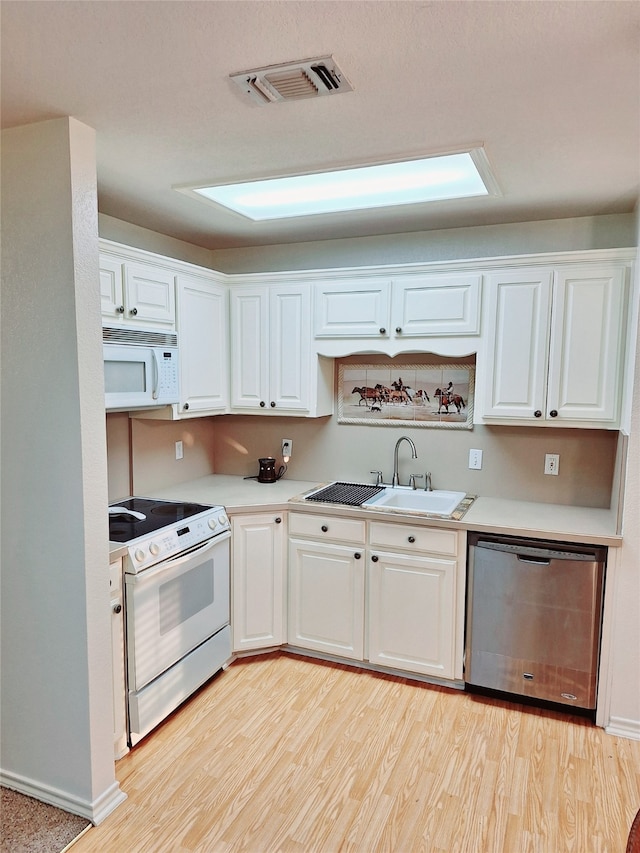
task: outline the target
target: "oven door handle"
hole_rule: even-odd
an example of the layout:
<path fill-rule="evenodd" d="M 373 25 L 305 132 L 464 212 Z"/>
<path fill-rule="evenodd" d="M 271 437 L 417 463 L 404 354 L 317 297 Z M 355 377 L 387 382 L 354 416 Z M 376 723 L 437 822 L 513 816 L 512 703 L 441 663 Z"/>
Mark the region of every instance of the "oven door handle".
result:
<path fill-rule="evenodd" d="M 231 531 L 226 531 L 201 544 L 196 546 L 179 557 L 161 562 L 137 574 L 125 574 L 125 584 L 136 584 L 150 582 L 156 579 L 160 575 L 170 572 L 174 573 L 176 569 L 180 569 L 181 566 L 191 561 L 195 556 L 199 557 L 231 538 Z"/>

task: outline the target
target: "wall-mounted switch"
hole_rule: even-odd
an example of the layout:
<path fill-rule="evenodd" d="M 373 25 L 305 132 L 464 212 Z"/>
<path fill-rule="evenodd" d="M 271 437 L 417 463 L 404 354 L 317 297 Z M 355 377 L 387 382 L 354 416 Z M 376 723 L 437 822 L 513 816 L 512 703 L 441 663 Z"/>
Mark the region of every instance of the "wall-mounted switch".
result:
<path fill-rule="evenodd" d="M 478 470 L 482 468 L 482 463 L 483 451 L 479 449 L 471 449 L 469 452 L 469 463 L 468 465 L 469 469 L 474 469 Z"/>
<path fill-rule="evenodd" d="M 544 473 L 548 475 L 559 475 L 559 454 L 545 454 L 545 462 Z"/>
<path fill-rule="evenodd" d="M 175 457 L 177 461 L 183 459 L 184 452 L 183 449 L 183 441 L 175 441 Z"/>

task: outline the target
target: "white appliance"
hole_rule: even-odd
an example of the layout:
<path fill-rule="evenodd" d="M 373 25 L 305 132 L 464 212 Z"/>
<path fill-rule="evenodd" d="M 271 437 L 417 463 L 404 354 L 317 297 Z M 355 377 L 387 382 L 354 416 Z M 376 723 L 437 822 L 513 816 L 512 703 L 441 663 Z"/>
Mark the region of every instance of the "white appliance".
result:
<path fill-rule="evenodd" d="M 223 507 L 140 498 L 129 498 L 109 507 L 110 541 L 126 543 L 128 552 L 124 566 L 128 743 L 134 746 L 225 664 L 231 656 L 230 607 L 230 524 Z"/>
<path fill-rule="evenodd" d="M 103 349 L 106 411 L 118 411 L 162 406 L 179 402 L 178 346 L 176 332 L 153 329 L 127 328 L 103 326 Z"/>

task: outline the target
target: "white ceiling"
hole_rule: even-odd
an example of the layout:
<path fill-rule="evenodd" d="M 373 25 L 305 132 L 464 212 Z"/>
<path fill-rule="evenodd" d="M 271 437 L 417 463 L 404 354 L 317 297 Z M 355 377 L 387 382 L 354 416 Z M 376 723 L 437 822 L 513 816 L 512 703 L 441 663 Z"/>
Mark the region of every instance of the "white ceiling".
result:
<path fill-rule="evenodd" d="M 531 0 L 442 0 L 434 1 L 280 0 L 144 0 L 1 1 L 3 128 L 71 114 L 97 131 L 99 211 L 209 249 L 633 211 L 640 192 L 640 4 L 634 0 Z M 228 182 L 442 152 L 483 144 L 503 195 L 373 212 L 313 217 L 273 224 L 252 223 L 176 192 L 172 186 L 205 181 Z M 354 88 L 350 94 L 256 106 L 228 79 L 235 71 L 332 54 Z"/>

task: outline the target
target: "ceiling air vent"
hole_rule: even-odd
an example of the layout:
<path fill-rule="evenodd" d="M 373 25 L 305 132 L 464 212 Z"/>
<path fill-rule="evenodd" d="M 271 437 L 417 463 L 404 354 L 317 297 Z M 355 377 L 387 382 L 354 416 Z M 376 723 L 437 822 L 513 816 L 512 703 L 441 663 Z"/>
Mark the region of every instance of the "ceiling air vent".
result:
<path fill-rule="evenodd" d="M 257 103 L 262 104 L 316 97 L 352 91 L 352 87 L 332 57 L 330 56 L 261 68 L 230 75 L 231 79 L 248 95 Z"/>

